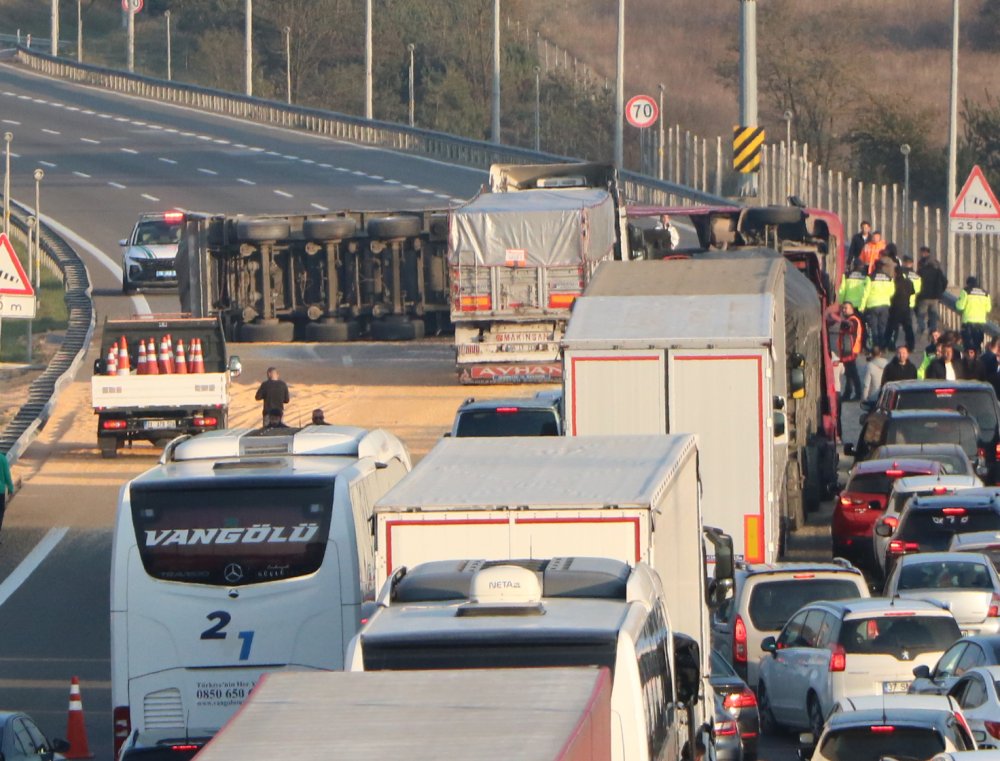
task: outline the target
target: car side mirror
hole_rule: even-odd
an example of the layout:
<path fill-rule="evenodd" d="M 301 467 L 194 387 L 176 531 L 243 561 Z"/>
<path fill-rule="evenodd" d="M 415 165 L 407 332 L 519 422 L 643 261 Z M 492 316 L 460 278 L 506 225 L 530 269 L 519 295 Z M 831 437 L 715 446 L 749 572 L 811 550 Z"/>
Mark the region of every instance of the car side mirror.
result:
<path fill-rule="evenodd" d="M 917 665 L 912 671 L 914 677 L 918 679 L 931 679 L 932 675 L 930 669 L 927 665 Z"/>
<path fill-rule="evenodd" d="M 877 536 L 885 538 L 891 537 L 893 533 L 893 527 L 883 522 L 880 522 L 875 525 L 874 530 Z"/>
<path fill-rule="evenodd" d="M 240 358 L 237 356 L 231 356 L 228 365 L 228 370 L 231 378 L 237 378 L 242 372 L 242 364 Z"/>
<path fill-rule="evenodd" d="M 93 371 L 93 375 L 101 375 L 105 374 L 105 360 L 99 358 L 94 360 Z"/>
<path fill-rule="evenodd" d="M 844 451 L 844 455 L 854 457 L 856 454 L 856 449 L 854 444 L 849 443 L 845 443 L 843 446 Z"/>
<path fill-rule="evenodd" d="M 128 245 L 128 240 L 126 239 L 120 239 L 118 242 L 119 247 L 127 247 Z"/>
<path fill-rule="evenodd" d="M 52 740 L 50 744 L 53 752 L 61 754 L 67 753 L 71 747 L 69 742 L 60 738 Z M 0 757 L 0 761 L 2 761 L 2 757 Z"/>
<path fill-rule="evenodd" d="M 774 636 L 767 636 L 761 643 L 761 650 L 769 653 L 773 654 L 777 652 L 777 645 L 776 640 Z"/>
<path fill-rule="evenodd" d="M 986 733 L 981 731 L 977 731 L 973 730 L 972 733 L 973 738 L 978 745 L 986 742 L 988 738 Z"/>

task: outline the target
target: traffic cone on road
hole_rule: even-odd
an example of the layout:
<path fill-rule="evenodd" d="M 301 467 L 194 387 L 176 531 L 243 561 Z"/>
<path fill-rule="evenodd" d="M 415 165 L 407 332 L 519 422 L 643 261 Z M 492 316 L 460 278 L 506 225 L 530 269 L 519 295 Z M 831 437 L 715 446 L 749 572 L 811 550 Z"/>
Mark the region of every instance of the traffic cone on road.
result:
<path fill-rule="evenodd" d="M 70 747 L 63 755 L 65 759 L 90 759 L 94 756 L 89 749 L 85 725 L 79 682 L 78 677 L 74 676 L 71 681 L 66 737 Z"/>
<path fill-rule="evenodd" d="M 202 346 L 200 337 L 193 339 L 193 344 L 190 372 L 197 374 L 205 373 L 205 368 L 204 359 L 202 351 Z"/>
<path fill-rule="evenodd" d="M 125 337 L 122 336 L 119 347 L 118 364 L 117 374 L 121 376 L 126 376 L 130 374 L 130 363 L 127 343 Z"/>
<path fill-rule="evenodd" d="M 188 366 L 184 346 L 183 339 L 179 339 L 175 357 L 175 372 L 178 374 L 188 374 Z"/>
<path fill-rule="evenodd" d="M 148 344 L 146 351 L 147 359 L 146 373 L 149 375 L 158 375 L 159 373 L 157 357 L 157 349 L 154 338 L 150 338 Z"/>
<path fill-rule="evenodd" d="M 106 375 L 112 376 L 117 375 L 118 351 L 117 343 L 116 341 L 109 349 L 108 355 L 106 361 Z"/>
<path fill-rule="evenodd" d="M 140 339 L 139 344 L 139 350 L 137 364 L 137 375 L 146 375 L 148 372 L 147 356 L 144 342 Z"/>

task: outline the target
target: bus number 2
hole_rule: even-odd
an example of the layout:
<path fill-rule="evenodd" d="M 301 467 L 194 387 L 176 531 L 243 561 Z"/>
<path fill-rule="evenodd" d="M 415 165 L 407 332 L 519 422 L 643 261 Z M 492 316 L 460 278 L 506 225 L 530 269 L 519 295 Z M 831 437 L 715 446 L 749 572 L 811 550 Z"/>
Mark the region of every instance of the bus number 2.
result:
<path fill-rule="evenodd" d="M 231 621 L 231 615 L 224 611 L 215 611 L 207 615 L 207 620 L 216 622 L 200 634 L 200 638 L 206 640 L 227 639 L 225 628 Z M 239 657 L 240 662 L 249 660 L 254 635 L 253 631 L 238 632 L 238 638 L 242 641 Z"/>

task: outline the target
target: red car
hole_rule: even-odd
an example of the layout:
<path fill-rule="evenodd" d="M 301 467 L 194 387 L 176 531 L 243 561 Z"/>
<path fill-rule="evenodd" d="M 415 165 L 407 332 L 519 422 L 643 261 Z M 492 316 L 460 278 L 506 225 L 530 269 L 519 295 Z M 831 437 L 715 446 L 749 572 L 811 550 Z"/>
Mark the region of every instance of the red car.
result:
<path fill-rule="evenodd" d="M 859 462 L 851 471 L 847 483 L 835 501 L 832 523 L 833 556 L 845 557 L 858 564 L 870 564 L 871 559 L 873 526 L 885 509 L 887 500 L 896 479 L 916 475 L 938 475 L 942 466 L 937 461 L 915 459 L 878 459 Z"/>

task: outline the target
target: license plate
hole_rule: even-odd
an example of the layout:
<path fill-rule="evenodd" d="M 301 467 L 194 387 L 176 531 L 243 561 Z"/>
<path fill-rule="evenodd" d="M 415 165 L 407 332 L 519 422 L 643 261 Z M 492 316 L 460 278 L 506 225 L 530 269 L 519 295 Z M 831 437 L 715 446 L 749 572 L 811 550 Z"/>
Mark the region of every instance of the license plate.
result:
<path fill-rule="evenodd" d="M 148 420 L 144 422 L 143 427 L 146 429 L 162 430 L 163 429 L 172 429 L 176 427 L 175 422 L 171 420 Z"/>
<path fill-rule="evenodd" d="M 161 270 L 156 273 L 156 278 L 176 278 L 176 271 L 170 270 Z"/>
<path fill-rule="evenodd" d="M 908 681 L 884 681 L 882 684 L 882 690 L 883 694 L 906 694 L 911 683 Z"/>

